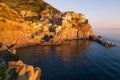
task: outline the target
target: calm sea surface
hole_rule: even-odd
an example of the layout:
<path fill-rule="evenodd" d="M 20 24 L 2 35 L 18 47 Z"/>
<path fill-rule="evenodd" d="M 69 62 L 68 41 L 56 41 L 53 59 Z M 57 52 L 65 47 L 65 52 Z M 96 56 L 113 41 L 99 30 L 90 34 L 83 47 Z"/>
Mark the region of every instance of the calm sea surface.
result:
<path fill-rule="evenodd" d="M 76 41 L 72 41 L 70 45 L 58 46 L 37 46 L 22 48 L 17 49 L 17 53 L 24 62 L 28 64 L 40 67 L 42 70 L 42 80 L 120 80 L 120 29 L 100 29 L 94 31 L 96 34 L 100 34 L 101 35 L 106 39 L 111 41 L 117 44 L 117 46 L 108 48 L 106 48 L 95 42 L 87 41 L 80 41 L 82 40 Z"/>

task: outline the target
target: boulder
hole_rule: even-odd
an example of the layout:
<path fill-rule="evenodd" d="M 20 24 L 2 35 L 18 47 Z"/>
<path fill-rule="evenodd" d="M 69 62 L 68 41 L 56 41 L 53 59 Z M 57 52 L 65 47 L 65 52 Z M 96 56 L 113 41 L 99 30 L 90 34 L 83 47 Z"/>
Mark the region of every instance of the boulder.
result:
<path fill-rule="evenodd" d="M 103 43 L 103 46 L 108 47 L 115 46 L 115 44 L 109 41 L 107 41 Z"/>

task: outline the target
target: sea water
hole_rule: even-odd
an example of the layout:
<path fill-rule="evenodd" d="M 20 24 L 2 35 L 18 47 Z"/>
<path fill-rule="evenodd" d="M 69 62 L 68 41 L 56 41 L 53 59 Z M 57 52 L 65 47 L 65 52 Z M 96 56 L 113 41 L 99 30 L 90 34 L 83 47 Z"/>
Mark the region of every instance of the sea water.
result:
<path fill-rule="evenodd" d="M 120 80 L 120 29 L 98 29 L 94 30 L 94 34 L 95 33 L 102 36 L 103 38 L 111 41 L 116 44 L 116 46 L 107 48 L 102 46 L 99 44 L 95 42 L 84 40 L 71 41 L 70 45 L 56 46 L 37 46 L 21 48 L 17 49 L 17 53 L 23 61 L 27 64 L 34 65 L 32 66 L 40 67 L 42 71 L 42 75 L 41 79 L 44 80 Z"/>

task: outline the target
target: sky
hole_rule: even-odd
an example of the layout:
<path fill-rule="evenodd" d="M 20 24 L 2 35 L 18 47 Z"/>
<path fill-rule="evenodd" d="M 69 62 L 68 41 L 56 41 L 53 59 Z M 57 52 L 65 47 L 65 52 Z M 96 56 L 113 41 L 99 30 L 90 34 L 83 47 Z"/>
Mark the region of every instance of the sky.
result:
<path fill-rule="evenodd" d="M 120 0 L 43 0 L 45 1 L 52 5 L 54 7 L 63 12 L 68 11 L 73 11 L 84 14 L 89 21 L 90 25 L 94 28 L 120 28 Z"/>

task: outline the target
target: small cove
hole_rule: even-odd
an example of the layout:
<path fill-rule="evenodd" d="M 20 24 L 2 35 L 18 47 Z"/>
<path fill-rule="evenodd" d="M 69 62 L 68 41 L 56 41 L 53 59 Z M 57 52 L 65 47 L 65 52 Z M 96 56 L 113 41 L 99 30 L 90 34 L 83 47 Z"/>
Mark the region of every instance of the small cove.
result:
<path fill-rule="evenodd" d="M 111 41 L 117 44 L 117 46 L 108 48 L 104 47 L 99 44 L 98 43 L 85 40 L 83 40 L 71 41 L 70 45 L 56 46 L 36 46 L 21 48 L 17 49 L 17 53 L 23 61 L 27 64 L 28 64 L 39 67 L 42 69 L 42 80 L 119 80 L 120 78 L 120 69 L 119 71 L 120 65 L 120 40 L 118 36 L 119 34 L 120 36 L 119 30 L 114 29 L 106 31 L 107 30 L 94 30 L 96 31 L 95 33 L 102 35 L 102 36 Z"/>

